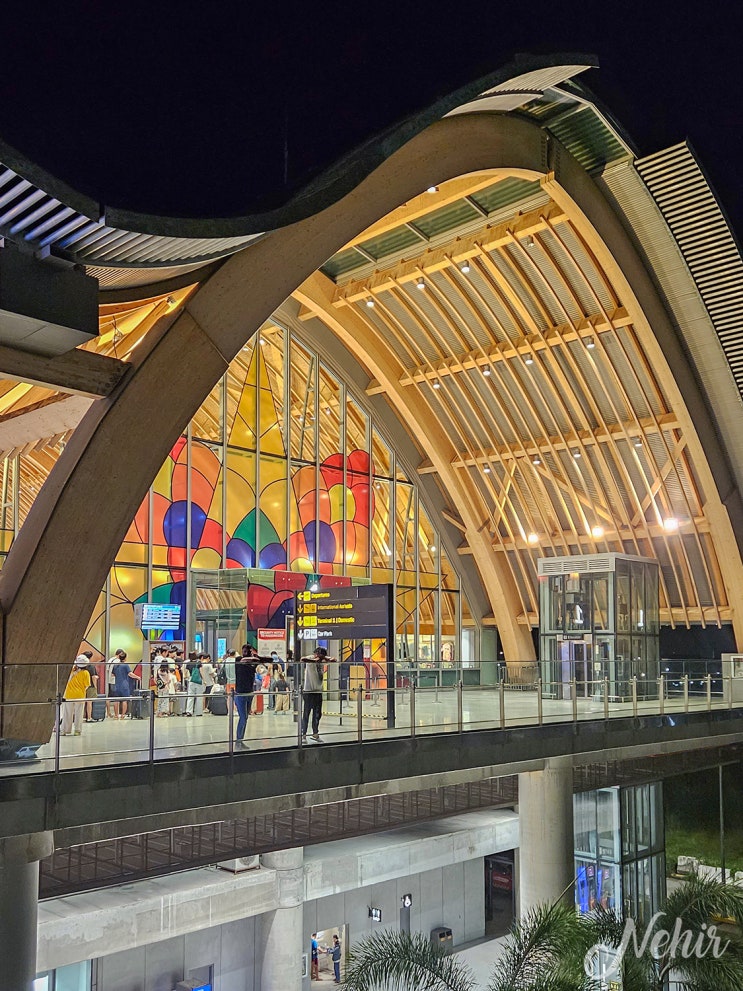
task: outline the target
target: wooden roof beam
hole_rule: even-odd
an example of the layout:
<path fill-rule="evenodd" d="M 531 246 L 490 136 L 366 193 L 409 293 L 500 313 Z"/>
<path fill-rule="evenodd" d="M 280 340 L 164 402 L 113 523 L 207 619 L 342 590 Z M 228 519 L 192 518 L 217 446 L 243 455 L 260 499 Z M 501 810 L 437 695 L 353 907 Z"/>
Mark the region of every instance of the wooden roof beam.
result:
<path fill-rule="evenodd" d="M 566 325 L 546 329 L 542 336 L 529 335 L 512 342 L 500 344 L 483 353 L 475 352 L 449 357 L 443 362 L 438 363 L 433 370 L 422 366 L 411 370 L 400 380 L 403 386 L 429 381 L 470 370 L 488 367 L 497 363 L 526 357 L 534 352 L 539 353 L 578 340 L 585 341 L 600 334 L 611 333 L 617 328 L 631 325 L 632 321 L 624 308 L 618 308 L 608 320 L 599 315 L 587 317 L 576 326 Z M 373 382 L 367 391 L 375 395 L 375 385 Z"/>
<path fill-rule="evenodd" d="M 513 236 L 522 237 L 542 233 L 566 219 L 564 213 L 552 204 L 510 218 L 506 221 L 496 225 L 486 224 L 471 234 L 455 238 L 446 245 L 434 248 L 411 246 L 411 257 L 398 262 L 386 269 L 377 270 L 367 278 L 350 281 L 334 291 L 333 306 L 350 305 L 405 283 L 416 281 L 421 274 L 428 275 L 495 250 L 512 242 Z"/>
<path fill-rule="evenodd" d="M 67 393 L 95 397 L 107 396 L 112 392 L 130 366 L 127 362 L 114 358 L 79 349 L 75 349 L 53 357 L 29 353 L 5 346 L 0 346 L 0 377 L 41 386 Z"/>
<path fill-rule="evenodd" d="M 536 444 L 527 441 L 519 445 L 519 451 L 507 446 L 497 446 L 474 457 L 465 456 L 455 460 L 452 466 L 459 468 L 521 460 L 526 456 L 532 457 L 546 455 L 555 450 L 569 450 L 580 445 L 587 447 L 628 435 L 638 439 L 654 433 L 679 430 L 680 425 L 674 413 L 667 413 L 654 418 L 641 418 L 637 421 L 620 424 L 611 424 L 606 428 L 599 428 L 593 431 L 579 431 L 569 435 L 539 438 Z M 430 469 L 423 469 L 423 474 Z"/>

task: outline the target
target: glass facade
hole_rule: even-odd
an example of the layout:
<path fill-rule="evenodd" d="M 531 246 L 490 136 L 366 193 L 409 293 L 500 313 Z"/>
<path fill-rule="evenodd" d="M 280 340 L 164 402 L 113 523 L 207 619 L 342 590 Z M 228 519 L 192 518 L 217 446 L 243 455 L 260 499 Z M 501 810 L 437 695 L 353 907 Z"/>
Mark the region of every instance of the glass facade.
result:
<path fill-rule="evenodd" d="M 143 655 L 143 636 L 134 623 L 134 603 L 146 601 L 181 604 L 182 628 L 153 634 L 153 638 L 185 641 L 188 650 L 197 648 L 195 623 L 190 618 L 194 570 L 247 569 L 247 638 L 260 627 L 282 628 L 296 591 L 311 584 L 350 584 L 352 580 L 395 584 L 396 656 L 402 665 L 440 666 L 461 664 L 462 614 L 458 576 L 440 547 L 440 539 L 407 469 L 360 400 L 318 355 L 285 328 L 270 322 L 244 347 L 172 449 L 129 527 L 87 630 L 86 643 L 100 657 L 122 647 L 135 659 Z M 3 464 L 3 550 L 7 549 L 25 514 L 18 492 L 26 492 L 30 503 L 44 479 L 30 476 L 31 463 L 22 455 Z"/>
<path fill-rule="evenodd" d="M 575 839 L 576 907 L 583 913 L 599 907 L 614 909 L 626 918 L 631 917 L 639 924 L 646 925 L 665 897 L 665 843 L 663 813 L 662 783 L 658 782 L 625 788 L 608 788 L 574 795 L 574 835 Z"/>

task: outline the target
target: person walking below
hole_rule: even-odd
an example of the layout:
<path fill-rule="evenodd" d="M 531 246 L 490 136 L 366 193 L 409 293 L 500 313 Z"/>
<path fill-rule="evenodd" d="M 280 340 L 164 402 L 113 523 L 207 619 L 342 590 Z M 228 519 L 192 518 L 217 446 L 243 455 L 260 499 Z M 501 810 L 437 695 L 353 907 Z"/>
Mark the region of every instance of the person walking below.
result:
<path fill-rule="evenodd" d="M 120 647 L 115 653 L 106 663 L 107 693 L 108 698 L 107 707 L 107 714 L 109 718 L 115 718 L 116 714 L 115 689 L 115 679 L 114 668 L 120 661 L 121 655 L 125 653 Z"/>
<path fill-rule="evenodd" d="M 337 984 L 341 984 L 340 975 L 341 947 L 338 936 L 334 934 L 333 941 L 334 939 L 333 946 L 329 948 L 334 969 L 334 982 Z"/>
<path fill-rule="evenodd" d="M 251 656 L 250 649 L 244 645 L 241 657 L 235 662 L 235 703 L 238 713 L 238 722 L 236 732 L 236 740 L 239 747 L 247 748 L 244 739 L 253 695 L 256 672 L 256 660 Z"/>
<path fill-rule="evenodd" d="M 323 688 L 323 677 L 327 654 L 326 648 L 318 647 L 312 657 L 304 657 L 300 659 L 304 669 L 303 682 L 303 708 L 301 729 L 302 733 L 302 741 L 306 740 L 308 726 L 311 713 L 312 719 L 312 739 L 318 742 L 322 742 L 319 733 L 319 724 L 322 716 Z"/>
<path fill-rule="evenodd" d="M 65 687 L 61 731 L 63 736 L 75 735 L 81 735 L 86 692 L 91 683 L 91 677 L 87 669 L 89 658 L 82 654 L 77 656 Z"/>
<path fill-rule="evenodd" d="M 202 716 L 204 687 L 201 671 L 204 655 L 200 655 L 198 659 L 189 663 L 190 676 L 187 689 L 188 695 L 186 709 L 186 716 Z"/>

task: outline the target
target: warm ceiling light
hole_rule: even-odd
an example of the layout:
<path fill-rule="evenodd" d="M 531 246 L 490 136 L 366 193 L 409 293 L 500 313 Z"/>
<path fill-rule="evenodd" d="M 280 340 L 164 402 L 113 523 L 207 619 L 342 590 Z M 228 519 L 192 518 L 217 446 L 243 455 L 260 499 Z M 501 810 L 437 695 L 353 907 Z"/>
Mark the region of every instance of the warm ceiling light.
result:
<path fill-rule="evenodd" d="M 532 461 L 533 465 L 537 466 L 541 465 L 542 461 L 539 457 L 534 457 Z"/>
<path fill-rule="evenodd" d="M 436 551 L 436 547 L 435 545 L 431 545 L 429 548 L 430 553 L 431 552 L 435 552 Z"/>
<path fill-rule="evenodd" d="M 534 363 L 534 359 L 531 355 L 527 355 L 524 360 L 526 365 L 531 365 Z"/>
<path fill-rule="evenodd" d="M 573 456 L 576 460 L 581 458 L 581 452 L 577 450 L 573 452 Z"/>
<path fill-rule="evenodd" d="M 594 336 L 588 336 L 586 339 L 586 348 L 590 349 L 594 349 L 595 347 L 595 341 L 593 337 Z"/>
<path fill-rule="evenodd" d="M 487 474 L 491 473 L 491 468 L 487 465 L 485 465 L 483 469 L 483 471 L 486 475 Z"/>
<path fill-rule="evenodd" d="M 597 526 L 592 527 L 591 534 L 594 539 L 599 539 L 603 538 L 605 532 L 603 526 Z"/>
<path fill-rule="evenodd" d="M 469 273 L 470 269 L 470 267 L 469 262 L 465 260 L 461 265 L 460 267 L 460 271 L 465 274 Z"/>
<path fill-rule="evenodd" d="M 438 186 L 434 185 L 427 187 L 427 192 L 431 194 L 438 192 Z"/>
<path fill-rule="evenodd" d="M 538 543 L 539 539 L 538 534 L 532 532 L 527 535 L 527 542 L 533 545 Z"/>
<path fill-rule="evenodd" d="M 643 444 L 642 440 L 638 438 L 634 442 L 635 449 L 636 448 L 640 448 L 644 445 Z"/>
<path fill-rule="evenodd" d="M 373 298 L 368 298 L 366 301 L 366 306 L 369 308 L 373 308 L 375 304 L 375 302 Z"/>
<path fill-rule="evenodd" d="M 434 380 L 433 384 L 433 388 L 435 389 L 439 389 L 441 388 L 441 384 L 438 380 Z"/>
<path fill-rule="evenodd" d="M 421 276 L 422 277 L 419 277 L 416 283 L 417 288 L 423 291 L 426 287 L 425 279 Z"/>
<path fill-rule="evenodd" d="M 663 527 L 666 532 L 674 532 L 678 530 L 679 526 L 679 520 L 673 517 L 663 519 Z"/>
<path fill-rule="evenodd" d="M 488 366 L 483 369 L 483 375 L 486 376 L 490 376 L 491 374 L 491 370 Z"/>
<path fill-rule="evenodd" d="M 532 235 L 528 235 L 526 239 L 526 244 L 527 248 L 532 249 L 535 245 L 534 237 Z"/>

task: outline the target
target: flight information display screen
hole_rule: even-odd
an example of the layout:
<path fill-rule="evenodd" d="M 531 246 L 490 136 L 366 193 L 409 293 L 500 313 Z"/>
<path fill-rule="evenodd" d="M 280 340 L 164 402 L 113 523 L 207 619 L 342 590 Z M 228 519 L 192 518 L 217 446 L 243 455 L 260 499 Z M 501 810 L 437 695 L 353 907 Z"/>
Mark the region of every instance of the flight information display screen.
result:
<path fill-rule="evenodd" d="M 181 605 L 166 603 L 138 603 L 134 605 L 136 625 L 143 631 L 156 630 L 176 630 L 180 628 L 181 622 Z"/>

